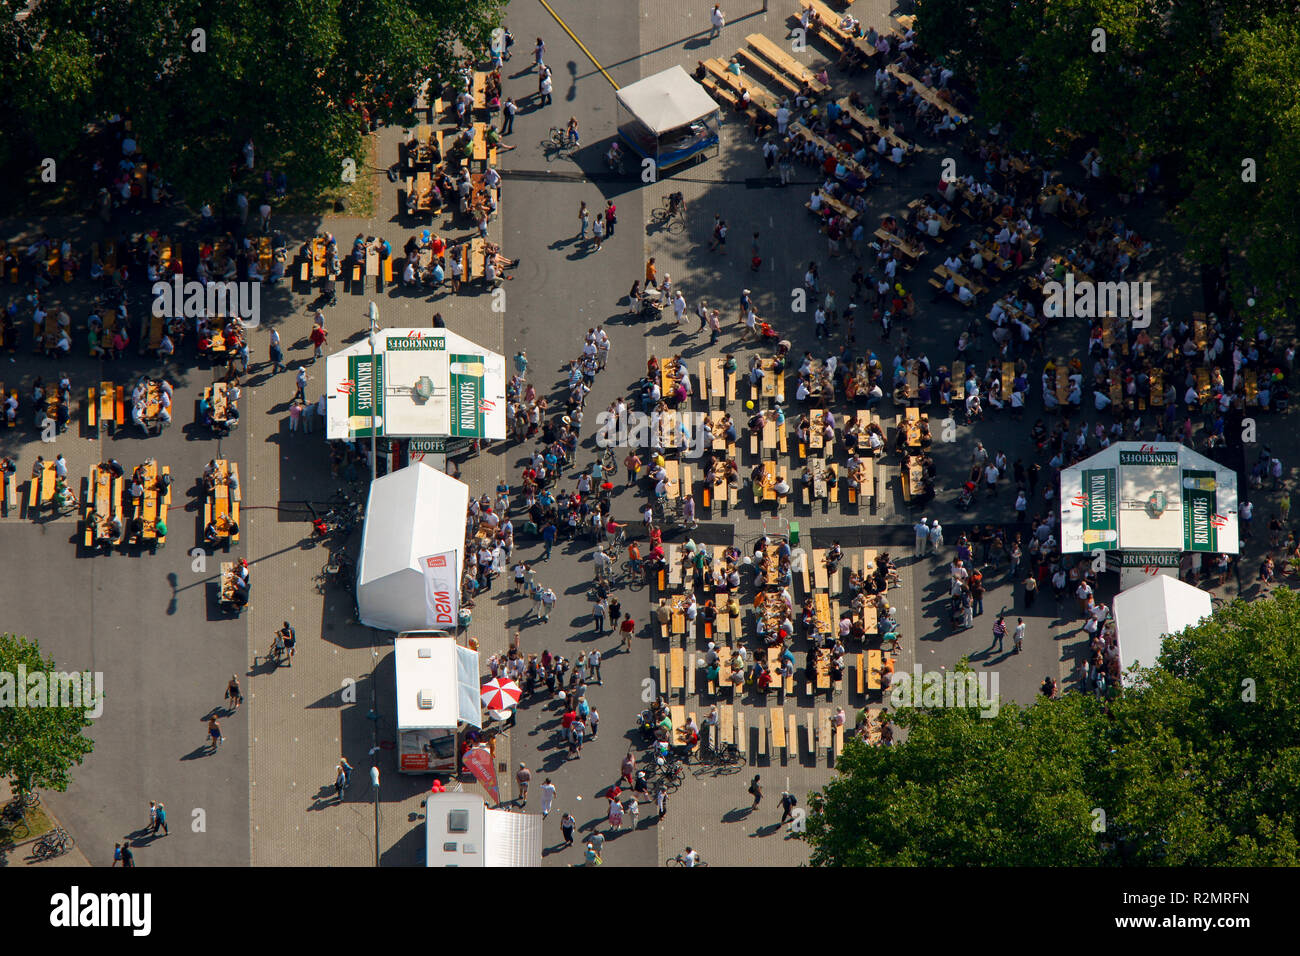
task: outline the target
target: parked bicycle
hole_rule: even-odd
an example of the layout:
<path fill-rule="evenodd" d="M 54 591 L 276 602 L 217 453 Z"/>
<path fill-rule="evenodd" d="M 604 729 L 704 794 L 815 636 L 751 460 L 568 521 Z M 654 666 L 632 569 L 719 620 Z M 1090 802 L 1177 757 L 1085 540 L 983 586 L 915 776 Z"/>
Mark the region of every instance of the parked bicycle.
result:
<path fill-rule="evenodd" d="M 60 827 L 44 835 L 33 847 L 32 854 L 37 861 L 52 858 L 61 855 L 71 849 L 75 842 L 68 832 Z"/>

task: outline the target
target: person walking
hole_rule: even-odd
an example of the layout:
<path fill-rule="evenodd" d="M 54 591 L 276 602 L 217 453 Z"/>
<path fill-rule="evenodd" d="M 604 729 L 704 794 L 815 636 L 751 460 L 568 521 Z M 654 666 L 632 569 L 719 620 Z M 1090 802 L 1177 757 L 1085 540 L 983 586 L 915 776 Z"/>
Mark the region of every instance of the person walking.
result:
<path fill-rule="evenodd" d="M 552 809 L 555 796 L 557 791 L 550 778 L 546 778 L 540 788 L 541 792 L 541 804 L 542 814 L 544 819 L 548 816 Z"/>
<path fill-rule="evenodd" d="M 111 868 L 116 868 L 122 860 L 122 847 L 121 843 L 116 843 L 114 851 L 114 860 Z"/>
<path fill-rule="evenodd" d="M 502 127 L 500 131 L 502 136 L 510 134 L 513 130 L 513 124 L 518 108 L 513 99 L 508 97 L 502 107 Z"/>
<path fill-rule="evenodd" d="M 665 788 L 661 784 L 656 791 L 655 796 L 655 801 L 657 809 L 657 819 L 661 821 L 666 818 L 666 813 L 668 805 L 668 796 Z"/>
<path fill-rule="evenodd" d="M 524 762 L 520 762 L 519 767 L 515 776 L 518 789 L 518 794 L 517 803 L 521 807 L 526 805 L 529 785 L 532 775 Z"/>
<path fill-rule="evenodd" d="M 599 715 L 598 711 L 595 707 L 591 707 L 588 718 L 588 722 L 590 726 L 591 734 L 591 740 L 594 742 L 597 738 L 598 733 Z"/>
<path fill-rule="evenodd" d="M 710 14 L 711 30 L 708 38 L 710 41 L 714 38 L 720 36 L 721 30 L 725 25 L 725 15 L 720 9 L 720 5 L 715 4 Z"/>
<path fill-rule="evenodd" d="M 537 37 L 534 51 L 535 61 L 535 67 L 540 74 L 545 68 L 544 59 L 545 49 L 545 45 L 541 37 Z"/>
<path fill-rule="evenodd" d="M 129 840 L 125 840 L 121 845 L 121 857 L 123 868 L 135 868 L 135 862 L 134 855 L 131 849 L 131 844 Z"/>
<path fill-rule="evenodd" d="M 631 650 L 631 643 L 635 625 L 630 613 L 625 613 L 620 627 L 620 631 L 622 638 L 622 646 L 629 651 Z"/>
<path fill-rule="evenodd" d="M 553 86 L 553 82 L 550 70 L 544 67 L 544 71 L 540 80 L 539 89 L 541 97 L 541 101 L 540 106 L 552 105 L 553 100 L 552 96 Z"/>
<path fill-rule="evenodd" d="M 780 822 L 782 824 L 793 818 L 793 810 L 797 803 L 796 797 L 792 794 L 788 792 L 783 792 L 781 798 L 782 816 Z"/>
<path fill-rule="evenodd" d="M 296 390 L 294 396 L 294 400 L 299 400 L 305 403 L 305 388 L 308 381 L 308 375 L 305 367 L 300 367 L 295 379 Z"/>
<path fill-rule="evenodd" d="M 914 551 L 914 556 L 919 558 L 924 555 L 929 535 L 928 518 L 922 517 L 914 527 L 915 538 Z"/>
<path fill-rule="evenodd" d="M 590 866 L 599 866 L 603 864 L 602 856 L 590 841 L 585 844 L 584 859 L 585 865 Z"/>
<path fill-rule="evenodd" d="M 576 825 L 576 820 L 570 813 L 566 812 L 561 819 L 561 828 L 566 848 L 574 846 L 574 832 Z"/>
<path fill-rule="evenodd" d="M 593 649 L 588 655 L 588 662 L 589 678 L 590 682 L 599 685 L 603 685 L 600 673 L 601 655 L 598 649 Z"/>
<path fill-rule="evenodd" d="M 1000 613 L 993 627 L 993 643 L 990 648 L 996 647 L 999 652 L 1003 650 L 1003 642 L 1007 632 L 1007 628 L 1004 616 Z"/>
<path fill-rule="evenodd" d="M 594 244 L 594 251 L 600 251 L 602 246 L 605 235 L 605 226 L 603 213 L 597 215 L 592 227 L 592 231 Z"/>
<path fill-rule="evenodd" d="M 748 793 L 753 796 L 753 803 L 751 807 L 751 812 L 757 809 L 762 799 L 762 791 L 759 774 L 755 774 L 747 790 Z"/>
<path fill-rule="evenodd" d="M 328 331 L 323 323 L 315 324 L 309 335 L 309 340 L 314 348 L 312 362 L 322 357 L 323 347 L 327 341 Z"/>
<path fill-rule="evenodd" d="M 549 621 L 549 615 L 556 602 L 556 593 L 548 586 L 543 589 L 541 595 L 542 609 L 541 621 Z"/>
<path fill-rule="evenodd" d="M 341 804 L 343 797 L 343 793 L 347 786 L 347 775 L 341 763 L 336 765 L 336 775 L 334 785 L 336 798 Z"/>
<path fill-rule="evenodd" d="M 617 627 L 622 614 L 621 602 L 616 598 L 612 596 L 608 599 L 607 606 L 608 610 L 607 617 L 611 630 Z"/>
<path fill-rule="evenodd" d="M 283 362 L 283 352 L 279 332 L 273 328 L 270 335 L 269 354 L 272 366 L 272 375 L 284 370 L 285 366 Z"/>
<path fill-rule="evenodd" d="M 625 805 L 626 814 L 630 817 L 630 828 L 634 830 L 638 829 L 639 815 L 639 802 L 633 794 L 629 799 Z"/>
<path fill-rule="evenodd" d="M 607 239 L 612 239 L 614 235 L 614 228 L 616 224 L 616 207 L 612 200 L 607 200 L 607 204 L 604 213 L 604 220 Z"/>
<path fill-rule="evenodd" d="M 635 772 L 636 764 L 635 758 L 633 756 L 630 747 L 620 765 L 620 778 L 625 781 L 628 789 L 634 788 L 634 780 L 633 776 Z"/>
<path fill-rule="evenodd" d="M 604 598 L 597 596 L 592 605 L 592 614 L 595 632 L 599 635 L 603 635 L 605 626 L 606 602 Z"/>
<path fill-rule="evenodd" d="M 156 806 L 156 811 L 154 815 L 154 820 L 152 832 L 155 836 L 160 828 L 163 832 L 164 836 L 169 835 L 169 831 L 166 819 L 166 811 L 165 806 L 162 802 L 158 802 Z"/>
<path fill-rule="evenodd" d="M 219 722 L 215 716 L 209 718 L 207 732 L 208 742 L 213 752 L 217 750 L 220 743 L 224 741 Z"/>
<path fill-rule="evenodd" d="M 151 800 L 149 806 L 149 821 L 147 827 L 151 833 L 156 832 L 158 811 L 156 802 Z"/>
<path fill-rule="evenodd" d="M 1014 650 L 1017 654 L 1021 652 L 1026 629 L 1026 626 L 1022 618 L 1018 618 L 1018 622 L 1014 632 Z"/>
<path fill-rule="evenodd" d="M 617 800 L 611 800 L 609 804 L 608 815 L 608 821 L 611 829 L 620 831 L 623 829 L 624 817 L 623 805 Z"/>
<path fill-rule="evenodd" d="M 242 690 L 239 683 L 237 675 L 232 674 L 231 678 L 225 693 L 225 699 L 229 702 L 228 713 L 236 713 L 243 700 Z"/>
<path fill-rule="evenodd" d="M 581 201 L 579 213 L 580 226 L 579 239 L 586 239 L 588 228 L 590 224 L 590 216 L 587 205 L 585 201 Z"/>
<path fill-rule="evenodd" d="M 942 551 L 944 545 L 943 530 L 940 523 L 937 518 L 930 527 L 928 539 L 929 545 L 937 555 Z"/>
<path fill-rule="evenodd" d="M 542 531 L 542 536 L 545 547 L 542 560 L 549 560 L 557 535 L 557 529 L 554 522 L 549 522 Z"/>

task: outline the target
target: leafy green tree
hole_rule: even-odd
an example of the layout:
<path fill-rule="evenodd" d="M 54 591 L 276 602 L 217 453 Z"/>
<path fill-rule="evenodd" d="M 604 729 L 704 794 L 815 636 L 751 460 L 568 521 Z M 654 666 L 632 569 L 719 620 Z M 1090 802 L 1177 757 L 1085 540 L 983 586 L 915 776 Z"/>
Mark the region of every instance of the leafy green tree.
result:
<path fill-rule="evenodd" d="M 137 144 L 192 205 L 218 201 L 233 179 L 242 176 L 241 148 L 250 137 L 254 141 L 257 172 L 285 172 L 293 186 L 314 190 L 339 184 L 345 159 L 354 159 L 362 176 L 367 119 L 388 122 L 409 121 L 415 92 L 430 78 L 450 79 L 463 61 L 485 60 L 492 32 L 499 22 L 502 0 L 285 0 L 272 4 L 241 0 L 42 0 L 21 27 L 7 26 L 16 55 L 0 59 L 0 90 L 15 107 L 12 126 L 31 155 L 59 155 L 88 125 L 115 113 L 129 117 Z M 50 109 L 49 92 L 60 93 L 59 109 Z M 0 0 L 11 9 L 23 6 L 19 0 Z"/>
<path fill-rule="evenodd" d="M 1096 143 L 1104 158 L 1103 167 L 1126 190 L 1143 181 L 1158 161 L 1191 256 L 1205 264 L 1231 266 L 1235 303 L 1252 321 L 1275 326 L 1300 276 L 1297 168 L 1300 164 L 1300 45 L 1293 1 L 1285 0 L 1179 0 L 1025 0 L 1011 5 L 1000 0 L 925 0 L 918 10 L 917 30 L 920 46 L 943 57 L 975 91 L 983 121 L 1008 123 L 1014 145 L 1051 157 L 1065 144 L 1065 129 Z M 1254 182 L 1242 182 L 1245 159 L 1254 160 Z M 1105 30 L 1103 51 L 1093 31 Z"/>
<path fill-rule="evenodd" d="M 24 637 L 4 633 L 0 638 L 0 777 L 9 777 L 15 799 L 39 789 L 67 791 L 72 766 L 80 763 L 93 748 L 93 742 L 82 731 L 91 724 L 84 706 L 54 706 L 59 702 L 47 699 L 44 706 L 15 706 L 17 697 L 9 698 L 15 691 L 20 665 L 27 674 L 56 671 L 53 659 L 42 658 L 38 644 Z"/>
<path fill-rule="evenodd" d="M 1300 785 L 1300 707 L 1293 690 L 1300 685 L 1300 598 L 1283 589 L 1271 600 L 1234 603 L 1206 621 L 1166 640 L 1157 666 L 1131 677 L 1124 692 L 1104 705 L 1090 695 L 1072 694 L 1026 707 L 1005 704 L 991 720 L 972 708 L 900 709 L 895 721 L 906 730 L 906 740 L 891 747 L 868 747 L 854 740 L 845 747 L 839 776 L 811 799 L 807 830 L 815 865 L 1174 865 L 1293 866 L 1300 862 L 1300 826 L 1293 797 Z"/>

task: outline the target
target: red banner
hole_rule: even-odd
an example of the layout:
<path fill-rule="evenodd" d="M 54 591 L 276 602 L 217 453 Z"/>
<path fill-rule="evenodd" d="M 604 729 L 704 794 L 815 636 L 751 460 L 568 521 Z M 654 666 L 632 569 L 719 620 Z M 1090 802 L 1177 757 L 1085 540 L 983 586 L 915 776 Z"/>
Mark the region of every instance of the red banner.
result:
<path fill-rule="evenodd" d="M 462 757 L 463 764 L 486 789 L 494 804 L 500 804 L 500 795 L 496 772 L 492 755 L 485 745 L 469 749 Z"/>

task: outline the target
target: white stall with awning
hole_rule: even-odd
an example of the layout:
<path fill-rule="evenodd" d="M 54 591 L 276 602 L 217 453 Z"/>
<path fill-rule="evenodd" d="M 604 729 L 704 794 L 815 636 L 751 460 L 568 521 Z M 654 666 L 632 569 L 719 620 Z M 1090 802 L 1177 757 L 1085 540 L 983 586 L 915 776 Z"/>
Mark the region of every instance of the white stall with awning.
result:
<path fill-rule="evenodd" d="M 543 819 L 541 814 L 488 808 L 478 793 L 454 792 L 428 793 L 425 816 L 426 838 L 426 867 L 536 867 L 541 865 L 543 846 Z"/>
<path fill-rule="evenodd" d="M 419 462 L 373 481 L 371 486 L 365 519 L 356 588 L 359 621 L 368 626 L 397 632 L 434 626 L 455 629 L 469 495 L 468 486 L 425 463 Z M 448 592 L 449 609 L 438 612 L 443 619 L 433 620 L 434 604 L 429 595 Z M 429 569 L 430 560 L 442 558 L 436 573 Z M 430 582 L 446 582 L 436 590 Z"/>
<path fill-rule="evenodd" d="M 1119 646 L 1121 668 L 1126 670 L 1135 665 L 1148 668 L 1155 666 L 1161 650 L 1163 638 L 1199 623 L 1213 613 L 1211 596 L 1205 591 L 1172 577 L 1158 575 L 1145 582 L 1118 594 L 1114 599 L 1112 607 Z"/>
<path fill-rule="evenodd" d="M 716 122 L 720 112 L 716 102 L 679 64 L 617 90 L 619 134 L 640 157 L 653 159 L 657 169 L 662 170 L 688 160 L 719 144 Z"/>

